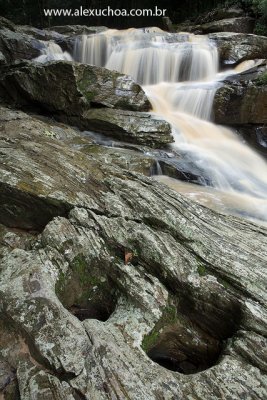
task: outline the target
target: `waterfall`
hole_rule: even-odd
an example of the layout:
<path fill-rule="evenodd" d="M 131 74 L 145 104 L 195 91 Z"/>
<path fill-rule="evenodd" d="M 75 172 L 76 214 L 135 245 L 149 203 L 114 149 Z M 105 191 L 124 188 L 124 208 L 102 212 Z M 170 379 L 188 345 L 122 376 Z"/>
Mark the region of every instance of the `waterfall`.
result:
<path fill-rule="evenodd" d="M 169 82 L 176 82 L 184 80 L 190 81 L 204 79 L 214 76 L 217 70 L 218 60 L 217 50 L 214 44 L 199 37 L 196 41 L 192 41 L 192 35 L 170 35 L 159 31 L 155 32 L 149 32 L 141 30 L 130 29 L 126 31 L 119 31 L 113 30 L 105 31 L 99 34 L 89 35 L 83 35 L 77 40 L 74 53 L 74 59 L 81 62 L 104 67 L 130 75 L 141 85 L 149 85 L 164 81 Z"/>
<path fill-rule="evenodd" d="M 213 100 L 217 89 L 222 85 L 221 81 L 226 74 L 219 73 L 217 48 L 207 37 L 188 34 L 171 34 L 156 30 L 139 30 L 131 29 L 125 31 L 109 30 L 99 34 L 79 37 L 76 42 L 74 58 L 79 61 L 109 68 L 132 76 L 144 89 L 152 105 L 154 113 L 162 117 L 172 125 L 175 139 L 173 150 L 178 153 L 187 155 L 194 165 L 204 170 L 209 182 L 209 188 L 172 180 L 162 175 L 159 179 L 184 194 L 212 208 L 235 214 L 241 214 L 253 219 L 267 220 L 267 165 L 261 157 L 241 141 L 230 129 L 211 123 Z M 234 71 L 228 71 L 227 74 L 239 72 L 251 67 L 253 63 L 245 62 Z"/>

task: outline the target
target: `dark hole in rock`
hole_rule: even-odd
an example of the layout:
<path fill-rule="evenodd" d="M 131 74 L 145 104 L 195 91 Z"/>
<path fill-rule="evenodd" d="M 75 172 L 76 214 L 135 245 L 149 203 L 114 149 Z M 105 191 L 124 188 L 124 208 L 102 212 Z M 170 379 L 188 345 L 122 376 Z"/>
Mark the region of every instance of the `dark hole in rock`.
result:
<path fill-rule="evenodd" d="M 214 322 L 214 330 L 211 329 L 210 321 L 207 316 L 202 315 L 202 323 L 199 325 L 199 318 L 195 318 L 193 313 L 188 317 L 189 314 L 178 314 L 175 306 L 168 306 L 162 317 L 150 334 L 145 337 L 142 344 L 143 349 L 151 360 L 163 367 L 169 370 L 185 374 L 193 374 L 207 369 L 215 365 L 221 357 L 227 339 L 235 334 L 237 327 L 233 322 L 232 330 L 229 327 L 229 319 L 225 323 L 226 326 L 224 330 L 224 320 L 221 318 L 221 334 L 218 329 L 218 327 Z M 228 317 L 226 312 L 225 317 Z"/>
<path fill-rule="evenodd" d="M 180 321 L 168 326 L 162 330 L 154 344 L 152 345 L 147 354 L 153 361 L 170 370 L 186 374 L 192 374 L 206 369 L 214 365 L 220 356 L 223 345 L 223 343 L 217 339 L 213 338 L 188 320 L 185 320 L 181 323 Z"/>
<path fill-rule="evenodd" d="M 66 308 L 81 321 L 88 319 L 96 319 L 102 321 L 106 321 L 114 311 L 117 303 L 116 291 L 112 282 L 99 267 L 98 262 L 94 266 L 92 262 L 88 263 L 86 259 L 83 255 L 77 255 L 71 263 L 70 270 L 66 276 L 61 276 L 56 285 L 56 294 L 64 306 Z"/>
<path fill-rule="evenodd" d="M 213 184 L 210 178 L 205 171 L 195 164 L 194 160 L 192 160 L 186 155 L 181 152 L 180 154 L 171 158 L 159 159 L 154 165 L 151 172 L 151 175 L 165 175 L 178 180 L 188 182 L 194 183 L 199 185 L 203 185 L 212 186 Z"/>
<path fill-rule="evenodd" d="M 161 366 L 172 371 L 186 374 L 190 374 L 196 372 L 197 372 L 197 365 L 187 361 L 184 361 L 180 362 L 174 358 L 158 353 L 154 353 L 152 352 L 149 356 L 153 361 L 157 363 Z"/>
<path fill-rule="evenodd" d="M 79 305 L 75 304 L 73 304 L 69 309 L 70 312 L 74 315 L 81 321 L 88 319 L 96 319 L 103 322 L 107 321 L 110 316 L 114 310 L 114 307 L 109 307 L 104 305 L 98 304 L 100 305 L 89 305 L 89 304 L 85 307 L 84 308 Z"/>
<path fill-rule="evenodd" d="M 0 202 L 1 206 L 0 217 L 0 223 L 6 226 L 6 227 L 29 231 L 41 232 L 48 223 L 56 216 L 66 216 L 68 212 L 68 206 L 61 202 L 52 201 L 44 196 L 44 199 L 30 193 L 31 187 L 31 182 L 21 182 L 18 188 L 13 188 L 7 184 L 3 183 L 0 184 Z"/>

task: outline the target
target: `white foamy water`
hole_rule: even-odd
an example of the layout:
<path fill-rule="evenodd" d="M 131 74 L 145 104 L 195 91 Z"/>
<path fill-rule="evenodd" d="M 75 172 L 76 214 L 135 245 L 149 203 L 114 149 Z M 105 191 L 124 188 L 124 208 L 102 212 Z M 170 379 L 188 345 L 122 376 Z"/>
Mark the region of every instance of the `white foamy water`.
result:
<path fill-rule="evenodd" d="M 218 72 L 218 55 L 216 46 L 204 36 L 196 36 L 189 34 L 169 34 L 156 29 L 139 30 L 131 29 L 125 31 L 109 30 L 96 35 L 82 36 L 76 40 L 74 59 L 81 62 L 104 67 L 131 75 L 136 81 L 142 85 L 152 105 L 154 113 L 162 117 L 172 125 L 175 139 L 174 150 L 184 152 L 195 166 L 204 171 L 206 180 L 210 182 L 210 188 L 202 188 L 196 185 L 180 183 L 175 184 L 167 177 L 161 176 L 159 179 L 168 185 L 201 203 L 224 212 L 241 214 L 253 219 L 267 220 L 267 164 L 258 154 L 246 145 L 229 129 L 211 123 L 213 101 L 216 92 L 226 74 Z M 235 70 L 228 71 L 227 75 L 240 72 L 257 65 L 257 61 L 249 61 L 239 65 Z"/>
<path fill-rule="evenodd" d="M 52 41 L 47 41 L 49 42 L 43 42 L 45 46 L 46 47 L 42 50 L 42 54 L 36 58 L 35 57 L 35 61 L 42 63 L 45 63 L 51 61 L 60 61 L 58 60 L 72 61 L 73 59 L 71 55 L 67 52 L 62 50 L 61 47 Z"/>

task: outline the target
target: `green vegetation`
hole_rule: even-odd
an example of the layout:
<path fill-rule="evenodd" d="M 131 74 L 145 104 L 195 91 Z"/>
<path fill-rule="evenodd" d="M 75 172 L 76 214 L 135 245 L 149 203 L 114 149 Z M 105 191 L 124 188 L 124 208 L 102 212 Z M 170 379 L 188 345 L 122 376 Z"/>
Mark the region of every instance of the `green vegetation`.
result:
<path fill-rule="evenodd" d="M 142 344 L 142 349 L 146 352 L 147 352 L 152 348 L 154 347 L 157 342 L 161 332 L 166 326 L 174 324 L 177 320 L 177 307 L 173 304 L 170 302 L 168 306 L 163 310 L 162 316 L 153 329 L 149 334 L 144 337 Z"/>
<path fill-rule="evenodd" d="M 89 272 L 86 260 L 83 255 L 77 255 L 73 260 L 71 264 L 71 271 L 66 276 L 60 271 L 56 285 L 56 293 L 61 299 L 65 303 L 67 303 L 69 298 L 75 297 L 76 302 L 86 303 L 89 297 L 95 295 L 93 288 L 96 286 L 100 288 L 107 283 L 101 280 L 101 277 L 97 277 L 93 275 Z"/>
<path fill-rule="evenodd" d="M 204 264 L 200 264 L 197 269 L 198 273 L 200 276 L 204 276 L 208 274 L 207 273 L 206 268 Z"/>
<path fill-rule="evenodd" d="M 242 8 L 249 15 L 256 18 L 256 24 L 254 29 L 254 33 L 258 35 L 261 35 L 266 36 L 267 34 L 267 0 L 226 0 L 225 4 L 228 8 L 229 7 L 234 5 Z"/>
<path fill-rule="evenodd" d="M 255 12 L 260 14 L 266 17 L 267 17 L 267 0 L 253 0 L 252 2 Z"/>
<path fill-rule="evenodd" d="M 105 287 L 107 284 L 106 280 L 102 277 L 98 275 L 99 271 L 94 274 L 88 270 L 88 266 L 86 260 L 83 256 L 79 255 L 74 258 L 71 265 L 72 273 L 71 281 L 72 286 L 79 287 L 81 292 L 78 295 L 80 303 L 86 303 L 89 298 L 101 297 Z M 99 291 L 95 292 L 93 287 L 98 287 Z M 77 284 L 74 283 L 77 282 Z"/>
<path fill-rule="evenodd" d="M 159 331 L 158 331 L 154 328 L 151 333 L 144 337 L 142 344 L 142 348 L 146 353 L 151 349 L 154 347 L 158 340 L 159 335 Z"/>
<path fill-rule="evenodd" d="M 61 271 L 60 270 L 58 277 L 55 287 L 55 293 L 59 298 L 64 290 L 66 278 L 63 272 Z"/>
<path fill-rule="evenodd" d="M 217 277 L 217 281 L 223 285 L 225 289 L 229 289 L 231 286 L 227 281 L 219 277 Z"/>
<path fill-rule="evenodd" d="M 257 85 L 260 86 L 267 85 L 267 71 L 264 72 L 264 73 L 259 76 L 256 82 Z"/>

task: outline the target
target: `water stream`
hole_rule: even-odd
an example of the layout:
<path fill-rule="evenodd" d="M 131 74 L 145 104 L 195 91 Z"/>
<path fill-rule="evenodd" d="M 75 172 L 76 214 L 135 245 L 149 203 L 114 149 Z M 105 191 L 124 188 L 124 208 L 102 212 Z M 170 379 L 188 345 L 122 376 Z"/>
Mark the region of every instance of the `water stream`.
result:
<path fill-rule="evenodd" d="M 182 182 L 160 175 L 155 178 L 187 196 L 207 206 L 226 213 L 242 215 L 248 218 L 261 221 L 267 221 L 267 164 L 259 155 L 240 140 L 230 129 L 211 123 L 213 102 L 216 91 L 222 84 L 222 79 L 227 75 L 239 72 L 252 67 L 253 61 L 240 64 L 235 71 L 219 72 L 218 52 L 215 44 L 206 37 L 187 34 L 172 34 L 166 33 L 157 28 L 140 30 L 131 29 L 124 31 L 110 30 L 94 35 L 84 35 L 76 39 L 74 59 L 81 62 L 104 67 L 131 75 L 144 89 L 152 105 L 154 113 L 168 121 L 172 125 L 175 142 L 171 149 L 180 157 L 185 153 L 192 164 L 204 171 L 208 187 Z"/>

